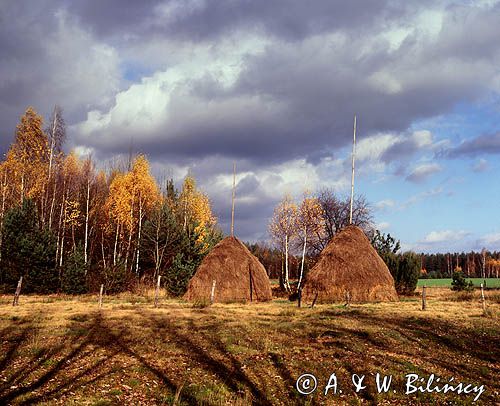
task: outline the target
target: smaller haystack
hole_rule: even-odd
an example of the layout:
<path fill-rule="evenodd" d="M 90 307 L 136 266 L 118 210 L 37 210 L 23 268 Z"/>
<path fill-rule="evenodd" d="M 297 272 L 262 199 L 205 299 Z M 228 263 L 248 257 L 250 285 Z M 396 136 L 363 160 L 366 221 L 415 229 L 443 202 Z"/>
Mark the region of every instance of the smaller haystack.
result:
<path fill-rule="evenodd" d="M 227 237 L 218 243 L 203 260 L 188 285 L 184 298 L 191 301 L 209 301 L 213 283 L 215 279 L 215 287 L 214 302 L 235 302 L 258 301 L 267 301 L 272 299 L 270 282 L 264 266 L 258 260 L 241 241 L 234 237 Z"/>
<path fill-rule="evenodd" d="M 312 301 L 316 299 L 318 303 L 344 302 L 348 300 L 355 302 L 382 301 L 394 301 L 398 299 L 393 278 L 384 262 L 373 247 L 363 231 L 358 226 L 348 226 L 334 236 L 327 246 L 322 252 L 318 261 L 308 274 L 304 282 L 302 294 L 303 300 Z"/>

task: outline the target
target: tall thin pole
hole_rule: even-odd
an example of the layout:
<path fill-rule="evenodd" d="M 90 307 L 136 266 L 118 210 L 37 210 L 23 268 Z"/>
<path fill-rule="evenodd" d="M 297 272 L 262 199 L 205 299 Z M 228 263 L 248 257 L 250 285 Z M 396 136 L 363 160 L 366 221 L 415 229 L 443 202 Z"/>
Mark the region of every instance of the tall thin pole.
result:
<path fill-rule="evenodd" d="M 231 237 L 234 237 L 234 217 L 235 197 L 235 182 L 236 168 L 236 164 L 234 161 L 233 166 L 233 178 L 232 197 L 232 202 L 231 221 Z"/>
<path fill-rule="evenodd" d="M 353 212 L 354 189 L 355 165 L 355 161 L 356 143 L 356 114 L 354 117 L 354 124 L 353 139 L 352 160 L 352 167 L 351 188 L 350 210 L 349 224 L 352 224 Z"/>

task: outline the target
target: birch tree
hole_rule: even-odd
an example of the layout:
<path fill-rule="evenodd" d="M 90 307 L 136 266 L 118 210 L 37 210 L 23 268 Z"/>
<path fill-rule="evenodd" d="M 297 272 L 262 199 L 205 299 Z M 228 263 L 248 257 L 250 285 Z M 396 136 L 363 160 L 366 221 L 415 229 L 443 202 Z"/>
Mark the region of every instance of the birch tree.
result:
<path fill-rule="evenodd" d="M 309 236 L 321 232 L 324 226 L 323 223 L 323 210 L 320 203 L 316 197 L 310 197 L 306 194 L 298 210 L 298 215 L 297 222 L 298 232 L 302 237 L 303 242 L 302 247 L 302 254 L 301 265 L 297 290 L 300 291 L 304 272 L 304 265 L 308 239 Z"/>
<path fill-rule="evenodd" d="M 139 155 L 134 161 L 129 177 L 130 177 L 129 181 L 133 184 L 134 195 L 133 196 L 134 202 L 133 206 L 137 207 L 137 233 L 135 259 L 135 271 L 138 276 L 139 270 L 140 250 L 142 234 L 143 222 L 146 215 L 158 202 L 160 198 L 159 190 L 155 180 L 151 174 L 149 163 L 144 155 Z"/>
<path fill-rule="evenodd" d="M 291 240 L 297 235 L 297 226 L 298 210 L 296 205 L 290 195 L 286 195 L 274 210 L 273 216 L 269 225 L 269 231 L 276 244 L 281 247 L 285 254 L 284 267 L 283 283 L 285 290 L 289 293 L 291 293 L 291 289 L 289 281 L 289 263 L 288 259 Z"/>
<path fill-rule="evenodd" d="M 209 246 L 204 241 L 209 237 L 210 229 L 216 224 L 216 218 L 212 213 L 210 201 L 206 194 L 197 189 L 195 180 L 192 175 L 188 175 L 184 180 L 179 199 L 179 209 L 182 218 L 183 228 L 189 235 L 194 234 L 198 235 L 197 242 L 203 243 L 206 248 Z"/>
<path fill-rule="evenodd" d="M 48 142 L 46 134 L 42 130 L 43 122 L 42 118 L 32 107 L 28 107 L 17 126 L 15 139 L 7 154 L 6 162 L 10 169 L 12 177 L 10 181 L 16 188 L 18 198 L 20 203 L 27 197 L 36 201 L 38 206 L 42 206 L 40 196 L 43 196 L 47 160 L 48 154 Z"/>
<path fill-rule="evenodd" d="M 84 222 L 84 262 L 86 266 L 88 262 L 89 239 L 90 225 L 90 218 L 92 206 L 92 192 L 94 192 L 95 176 L 94 166 L 90 155 L 83 163 L 82 167 L 83 187 L 84 191 L 83 193 L 85 201 Z"/>
<path fill-rule="evenodd" d="M 62 113 L 62 109 L 56 105 L 53 110 L 46 132 L 48 139 L 48 165 L 45 198 L 46 213 L 48 210 L 48 227 L 51 228 L 54 214 L 57 190 L 57 179 L 55 173 L 63 157 L 62 147 L 66 137 L 66 128 Z M 47 216 L 47 212 L 44 217 L 44 223 Z"/>
<path fill-rule="evenodd" d="M 162 198 L 153 210 L 145 224 L 144 231 L 144 246 L 147 254 L 153 261 L 155 268 L 153 278 L 154 281 L 161 273 L 163 267 L 167 265 L 179 249 L 179 245 L 182 239 L 181 229 L 181 225 L 179 225 L 171 206 L 166 198 Z"/>

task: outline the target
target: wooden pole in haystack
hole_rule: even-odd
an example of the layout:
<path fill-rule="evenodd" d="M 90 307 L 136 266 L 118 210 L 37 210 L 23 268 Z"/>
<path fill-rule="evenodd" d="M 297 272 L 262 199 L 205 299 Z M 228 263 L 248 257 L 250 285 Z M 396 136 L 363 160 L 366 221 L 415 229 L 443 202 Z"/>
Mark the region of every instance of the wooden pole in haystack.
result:
<path fill-rule="evenodd" d="M 235 198 L 235 182 L 236 168 L 236 164 L 234 161 L 233 166 L 233 178 L 232 197 L 232 202 L 231 221 L 231 237 L 234 237 L 234 218 Z"/>
<path fill-rule="evenodd" d="M 213 280 L 211 291 L 210 300 L 210 304 L 213 304 L 214 303 L 215 291 L 216 284 L 216 280 Z"/>
<path fill-rule="evenodd" d="M 18 282 L 18 284 L 15 293 L 13 301 L 13 306 L 17 306 L 18 304 L 20 294 L 21 290 L 23 277 L 21 276 Z"/>
<path fill-rule="evenodd" d="M 317 300 L 318 296 L 318 292 L 316 292 L 315 296 L 311 305 L 311 308 L 314 308 L 314 306 Z"/>
<path fill-rule="evenodd" d="M 355 163 L 356 141 L 356 114 L 354 117 L 354 125 L 353 138 L 352 159 L 352 167 L 351 186 L 351 190 L 350 209 L 350 213 L 349 222 L 350 226 L 352 224 L 353 214 L 353 209 L 354 191 L 354 187 L 355 167 Z"/>
<path fill-rule="evenodd" d="M 426 310 L 426 287 L 425 284 L 422 288 L 422 310 Z"/>

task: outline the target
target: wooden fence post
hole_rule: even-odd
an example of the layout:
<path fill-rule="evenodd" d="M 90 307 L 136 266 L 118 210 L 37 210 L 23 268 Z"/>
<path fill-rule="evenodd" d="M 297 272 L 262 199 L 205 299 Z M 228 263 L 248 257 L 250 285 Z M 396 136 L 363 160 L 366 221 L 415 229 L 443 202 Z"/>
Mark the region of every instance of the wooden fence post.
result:
<path fill-rule="evenodd" d="M 216 284 L 216 280 L 213 280 L 211 291 L 210 300 L 210 304 L 213 304 L 214 303 L 215 289 Z"/>
<path fill-rule="evenodd" d="M 485 301 L 484 290 L 483 283 L 480 284 L 481 290 L 481 299 L 483 311 L 484 314 L 486 314 L 486 305 Z"/>
<path fill-rule="evenodd" d="M 99 298 L 99 309 L 103 308 L 102 307 L 102 303 L 103 291 L 104 286 L 105 285 L 101 284 Z"/>
<path fill-rule="evenodd" d="M 155 292 L 154 306 L 157 307 L 158 307 L 158 303 L 159 295 L 160 285 L 161 275 L 158 276 L 157 284 Z"/>
<path fill-rule="evenodd" d="M 422 310 L 426 310 L 426 287 L 425 284 L 422 288 Z"/>
<path fill-rule="evenodd" d="M 13 306 L 19 305 L 18 304 L 18 302 L 21 290 L 23 277 L 21 276 L 18 282 L 18 284 L 15 293 L 13 301 Z"/>

